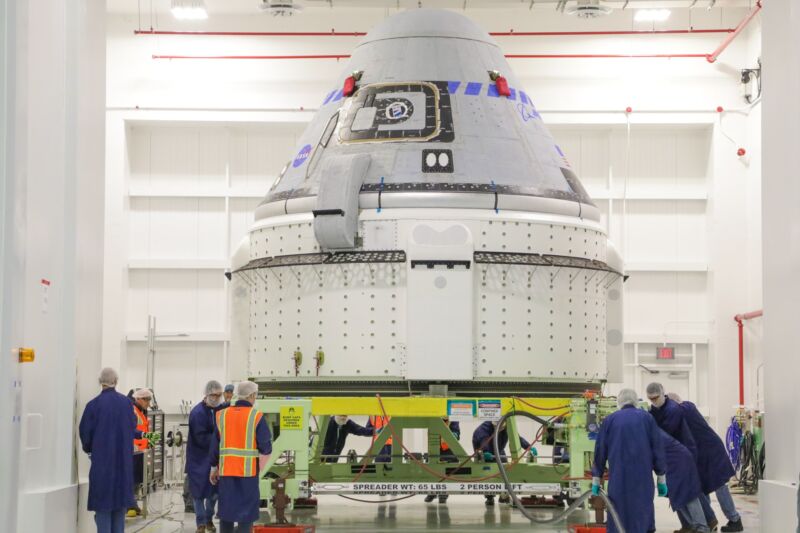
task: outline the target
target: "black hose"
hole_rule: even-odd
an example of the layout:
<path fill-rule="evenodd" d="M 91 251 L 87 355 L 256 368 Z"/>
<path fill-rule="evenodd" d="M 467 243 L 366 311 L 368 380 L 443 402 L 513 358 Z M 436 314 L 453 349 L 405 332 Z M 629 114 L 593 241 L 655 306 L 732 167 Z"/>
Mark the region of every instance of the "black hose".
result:
<path fill-rule="evenodd" d="M 740 452 L 740 460 L 739 479 L 740 485 L 745 494 L 756 494 L 758 490 L 759 479 L 763 479 L 763 461 L 760 455 L 763 450 L 756 449 L 756 443 L 754 435 L 748 430 L 743 437 Z"/>
<path fill-rule="evenodd" d="M 522 416 L 546 425 L 547 421 L 525 411 L 508 412 L 497 422 L 493 436 L 493 444 L 495 459 L 506 489 L 516 508 L 529 520 L 537 524 L 551 524 L 565 520 L 571 514 L 577 510 L 591 495 L 591 490 L 584 493 L 563 511 L 548 519 L 538 519 L 526 509 L 514 491 L 501 457 L 498 437 L 500 430 L 509 418 L 515 416 Z M 604 490 L 600 490 L 600 496 L 606 504 L 609 517 L 613 519 L 619 533 L 625 533 L 624 527 L 610 499 Z"/>

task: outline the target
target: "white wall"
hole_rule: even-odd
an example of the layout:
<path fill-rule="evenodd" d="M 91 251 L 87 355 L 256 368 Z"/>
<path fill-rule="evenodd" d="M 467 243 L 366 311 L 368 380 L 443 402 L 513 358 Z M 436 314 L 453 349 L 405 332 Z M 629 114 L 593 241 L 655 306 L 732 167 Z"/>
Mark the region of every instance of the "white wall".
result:
<path fill-rule="evenodd" d="M 733 111 L 743 107 L 738 80 L 761 36 L 755 21 L 752 30 L 736 41 L 713 66 L 702 59 L 512 60 L 511 64 L 603 212 L 611 235 L 629 263 L 631 277 L 626 285 L 627 364 L 655 365 L 652 355 L 658 343 L 674 343 L 680 358 L 676 364 L 692 366 L 690 354 L 696 354 L 692 380 L 681 366 L 651 376 L 632 366 L 626 368 L 626 383 L 641 388 L 652 378 L 661 380 L 700 403 L 720 429 L 726 425 L 737 399 L 735 315 L 761 302 L 756 285 L 747 281 L 757 269 L 760 242 L 750 219 L 759 216 L 751 193 L 758 188 L 758 138 L 751 115 Z M 224 197 L 164 199 L 130 197 L 145 161 L 160 168 L 143 187 L 172 186 L 215 188 L 224 160 L 232 166 L 247 164 L 250 156 L 227 149 L 197 150 L 222 129 L 240 130 L 243 123 L 261 122 L 261 135 L 290 139 L 286 122 L 302 122 L 338 82 L 343 63 L 327 60 L 291 61 L 153 60 L 153 54 L 315 54 L 348 53 L 358 40 L 350 37 L 311 38 L 134 36 L 137 16 L 114 14 L 109 16 L 108 69 L 109 124 L 116 124 L 108 139 L 108 179 L 117 189 L 108 200 L 119 208 L 109 213 L 118 227 L 135 223 L 131 230 L 108 238 L 107 245 L 117 267 L 108 277 L 106 315 L 119 315 L 104 331 L 106 358 L 129 361 L 131 386 L 142 373 L 138 343 L 124 341 L 126 332 L 140 330 L 147 310 L 181 319 L 164 331 L 187 330 L 201 324 L 195 302 L 206 278 L 210 284 L 223 265 L 211 274 L 196 261 L 219 257 L 197 247 L 196 236 L 201 219 L 212 221 L 221 214 Z M 718 34 L 664 36 L 497 38 L 506 53 L 710 53 L 725 36 Z M 216 30 L 366 30 L 394 10 L 378 9 L 310 9 L 288 20 L 215 14 L 203 23 L 179 23 L 161 11 L 155 19 L 157 29 Z M 539 6 L 534 8 L 468 9 L 463 12 L 490 31 L 636 29 L 628 11 L 593 21 L 576 20 Z M 214 340 L 174 345 L 180 359 L 169 372 L 191 377 L 170 395 L 169 406 L 201 385 L 209 358 L 224 361 L 227 330 L 218 330 L 218 316 L 205 320 L 206 333 L 223 333 Z M 747 11 L 742 9 L 675 9 L 666 28 L 734 27 Z M 254 169 L 257 185 L 269 183 L 292 152 L 282 144 Z M 179 272 L 146 267 L 149 260 L 164 258 L 167 250 L 195 262 Z M 160 155 L 144 156 L 142 126 L 159 139 Z M 245 226 L 230 226 L 228 244 L 234 246 Z M 147 239 L 164 231 L 171 231 L 177 243 Z M 160 301 L 179 286 L 178 297 L 155 307 L 144 302 Z M 223 235 L 215 232 L 207 243 L 217 254 Z M 751 165 L 735 156 L 740 144 L 748 149 Z M 742 260 L 742 235 L 746 236 L 748 260 Z M 194 221 L 179 224 L 177 211 Z M 714 111 L 718 105 L 729 111 L 720 116 Z M 627 176 L 627 201 L 621 200 Z M 628 116 L 622 111 L 629 105 L 635 110 Z M 627 128 L 631 124 L 629 151 Z"/>
<path fill-rule="evenodd" d="M 797 526 L 796 502 L 798 474 L 800 466 L 800 390 L 797 385 L 797 377 L 800 372 L 800 360 L 797 356 L 797 347 L 800 343 L 800 330 L 797 326 L 797 304 L 800 300 L 800 222 L 798 215 L 797 199 L 800 195 L 800 181 L 797 176 L 796 149 L 800 134 L 800 106 L 797 100 L 800 84 L 795 67 L 800 61 L 800 35 L 796 32 L 800 22 L 800 12 L 793 3 L 766 3 L 764 11 L 764 100 L 762 125 L 764 154 L 762 165 L 763 250 L 764 298 L 765 315 L 763 321 L 767 463 L 766 479 L 760 486 L 761 517 L 764 531 L 793 531 Z"/>
<path fill-rule="evenodd" d="M 102 145 L 103 136 L 104 6 L 98 2 L 72 1 L 13 2 L 11 6 L 3 5 L 11 40 L 3 79 L 9 96 L 3 103 L 3 115 L 8 121 L 3 189 L 4 216 L 2 293 L 3 297 L 2 350 L 4 354 L 0 388 L 4 405 L 3 442 L 2 499 L 5 531 L 76 531 L 78 519 L 78 456 L 75 446 L 75 432 L 80 411 L 75 405 L 97 390 L 97 371 L 100 361 L 103 206 Z M 14 365 L 12 349 L 23 345 L 37 350 L 35 362 Z"/>

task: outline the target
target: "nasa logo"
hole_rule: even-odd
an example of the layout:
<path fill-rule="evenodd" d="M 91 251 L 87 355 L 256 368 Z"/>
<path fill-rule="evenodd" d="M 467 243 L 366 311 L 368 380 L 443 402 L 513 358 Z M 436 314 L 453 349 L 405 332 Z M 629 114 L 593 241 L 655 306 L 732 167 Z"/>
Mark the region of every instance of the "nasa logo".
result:
<path fill-rule="evenodd" d="M 408 107 L 405 103 L 401 102 L 394 102 L 387 107 L 385 112 L 388 119 L 398 120 L 404 118 L 408 116 Z"/>
<path fill-rule="evenodd" d="M 295 158 L 293 162 L 293 168 L 296 168 L 302 165 L 308 158 L 312 148 L 310 144 L 306 144 L 308 145 L 303 146 Z"/>

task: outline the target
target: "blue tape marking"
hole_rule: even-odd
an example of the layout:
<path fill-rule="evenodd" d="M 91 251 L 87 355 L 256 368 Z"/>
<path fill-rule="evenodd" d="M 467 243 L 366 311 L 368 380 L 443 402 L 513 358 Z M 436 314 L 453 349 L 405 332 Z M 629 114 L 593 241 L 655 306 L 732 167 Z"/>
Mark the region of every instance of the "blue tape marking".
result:
<path fill-rule="evenodd" d="M 469 82 L 466 87 L 464 94 L 469 95 L 479 95 L 481 91 L 482 83 L 476 82 Z"/>
<path fill-rule="evenodd" d="M 343 96 L 343 89 L 341 89 L 337 91 L 332 101 L 335 102 L 341 100 Z"/>
<path fill-rule="evenodd" d="M 524 91 L 520 91 L 520 100 L 525 104 L 532 104 L 532 103 L 528 96 Z"/>
<path fill-rule="evenodd" d="M 516 90 L 513 88 L 509 88 L 510 94 L 508 97 L 509 100 L 515 100 L 516 98 Z"/>
<path fill-rule="evenodd" d="M 491 188 L 494 193 L 495 201 L 494 206 L 494 210 L 496 214 L 499 214 L 497 189 L 494 180 L 491 180 L 490 184 Z"/>
<path fill-rule="evenodd" d="M 563 152 L 558 145 L 555 145 L 555 147 L 557 151 L 561 157 L 565 157 L 564 153 Z"/>
<path fill-rule="evenodd" d="M 378 199 L 378 204 L 377 213 L 379 213 L 382 211 L 381 198 L 382 192 L 384 188 L 384 177 L 382 176 L 381 175 L 379 192 Z"/>
<path fill-rule="evenodd" d="M 336 93 L 336 90 L 334 90 L 330 92 L 325 99 L 322 105 L 327 105 L 325 104 L 329 103 Z"/>
<path fill-rule="evenodd" d="M 450 94 L 454 94 L 458 89 L 461 83 L 460 81 L 448 81 L 448 91 Z"/>
<path fill-rule="evenodd" d="M 498 97 L 500 96 L 498 92 L 498 90 L 496 84 L 489 84 L 488 86 L 488 90 L 487 95 L 491 97 Z"/>

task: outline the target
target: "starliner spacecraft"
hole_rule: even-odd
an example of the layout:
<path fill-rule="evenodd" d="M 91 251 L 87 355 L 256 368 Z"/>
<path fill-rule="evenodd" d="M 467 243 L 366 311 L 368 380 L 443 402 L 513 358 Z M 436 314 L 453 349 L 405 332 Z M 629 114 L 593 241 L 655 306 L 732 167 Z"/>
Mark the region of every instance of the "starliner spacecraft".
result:
<path fill-rule="evenodd" d="M 356 49 L 340 77 L 333 81 L 289 161 L 255 211 L 255 221 L 233 262 L 233 350 L 246 360 L 246 375 L 270 391 L 286 394 L 365 394 L 428 391 L 431 385 L 446 385 L 451 393 L 562 394 L 597 389 L 622 358 L 622 265 L 600 222 L 600 214 L 537 111 L 535 88 L 526 87 L 516 78 L 497 43 L 471 20 L 455 12 L 420 9 L 394 15 L 368 33 Z"/>

